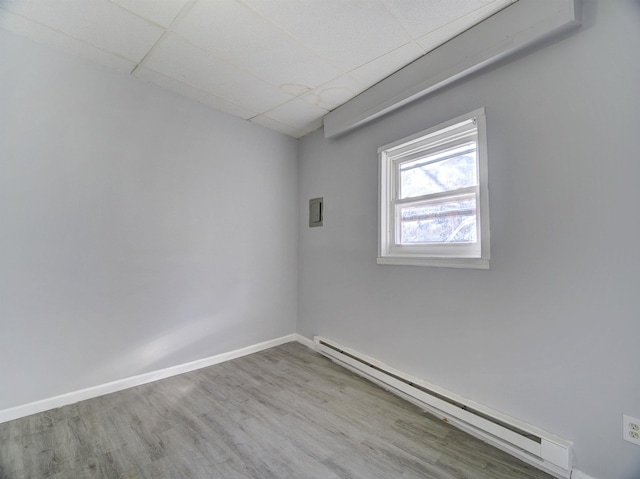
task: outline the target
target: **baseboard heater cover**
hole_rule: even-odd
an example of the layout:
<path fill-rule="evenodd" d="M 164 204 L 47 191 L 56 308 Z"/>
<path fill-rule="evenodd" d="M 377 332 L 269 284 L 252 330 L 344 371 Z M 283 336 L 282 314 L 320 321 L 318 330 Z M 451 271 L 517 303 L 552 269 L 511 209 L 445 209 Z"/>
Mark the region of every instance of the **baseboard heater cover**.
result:
<path fill-rule="evenodd" d="M 456 426 L 522 459 L 526 462 L 549 472 L 558 477 L 569 478 L 571 474 L 572 462 L 572 443 L 543 430 L 461 397 L 455 394 L 396 370 L 376 360 L 349 349 L 323 337 L 315 336 L 314 342 L 318 351 L 336 362 L 402 396 L 419 406 L 447 420 Z"/>

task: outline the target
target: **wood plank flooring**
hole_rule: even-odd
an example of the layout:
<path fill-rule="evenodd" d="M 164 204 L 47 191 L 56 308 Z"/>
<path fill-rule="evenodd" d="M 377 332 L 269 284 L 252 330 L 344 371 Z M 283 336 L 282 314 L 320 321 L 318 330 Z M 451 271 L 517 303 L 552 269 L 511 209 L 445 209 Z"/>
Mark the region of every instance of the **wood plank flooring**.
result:
<path fill-rule="evenodd" d="M 342 368 L 302 345 L 290 343 L 282 346 L 200 370 L 6 423 L 0 425 L 0 477 L 9 479 L 26 478 L 113 478 L 328 479 L 426 478 L 431 479 L 547 479 L 551 477 L 421 411 L 416 407 Z"/>

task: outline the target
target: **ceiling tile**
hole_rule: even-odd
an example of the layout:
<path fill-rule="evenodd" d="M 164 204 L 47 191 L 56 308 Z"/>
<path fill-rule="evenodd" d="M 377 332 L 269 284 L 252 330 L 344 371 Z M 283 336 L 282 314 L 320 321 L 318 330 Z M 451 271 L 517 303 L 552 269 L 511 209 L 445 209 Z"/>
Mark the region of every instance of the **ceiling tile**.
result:
<path fill-rule="evenodd" d="M 486 2 L 486 5 L 470 12 L 465 15 L 446 23 L 443 22 L 441 27 L 436 26 L 426 34 L 417 39 L 417 43 L 427 52 L 431 51 L 452 38 L 460 34 L 511 4 L 516 0 L 498 0 L 491 2 Z"/>
<path fill-rule="evenodd" d="M 167 28 L 189 0 L 110 0 L 136 14 L 148 19 L 153 22 Z"/>
<path fill-rule="evenodd" d="M 215 2 L 199 2 L 171 29 L 197 45 L 234 64 L 271 84 L 287 89 L 311 89 L 338 76 L 341 72 L 337 68 L 305 48 L 281 30 L 242 4 L 234 0 L 219 0 Z"/>
<path fill-rule="evenodd" d="M 144 81 L 156 84 L 158 86 L 185 96 L 223 112 L 245 119 L 249 119 L 257 115 L 257 113 L 238 105 L 229 102 L 223 99 L 199 89 L 176 80 L 144 67 L 139 67 L 134 75 Z"/>
<path fill-rule="evenodd" d="M 306 132 L 306 130 L 299 128 L 295 128 L 291 126 L 281 123 L 276 120 L 270 118 L 263 115 L 258 115 L 260 116 L 255 117 L 250 120 L 252 122 L 263 126 L 272 130 L 277 131 L 284 134 L 295 138 L 299 138 L 303 136 Z"/>
<path fill-rule="evenodd" d="M 409 42 L 410 37 L 395 18 L 385 9 L 383 4 L 369 0 L 286 0 L 280 1 L 244 0 L 250 7 L 282 28 L 308 47 L 346 70 L 351 70 Z"/>
<path fill-rule="evenodd" d="M 89 44 L 75 39 L 57 31 L 25 18 L 11 13 L 5 10 L 0 9 L 0 28 L 7 30 L 19 35 L 30 38 L 31 40 L 92 61 L 117 71 L 125 73 L 129 73 L 135 68 L 136 64 L 131 61 L 114 54 L 104 51 Z"/>
<path fill-rule="evenodd" d="M 298 98 L 292 100 L 265 113 L 264 115 L 285 124 L 304 130 L 311 126 L 324 116 L 328 111 L 319 107 L 310 104 Z"/>
<path fill-rule="evenodd" d="M 446 25 L 479 9 L 487 7 L 496 11 L 509 4 L 513 0 L 448 0 L 444 2 L 436 0 L 382 0 L 389 11 L 395 16 L 414 39 L 421 37 L 442 26 Z"/>
<path fill-rule="evenodd" d="M 321 126 L 324 115 L 439 45 L 517 0 L 41 0 L 0 0 L 0 27 L 124 72 L 232 115 L 258 123 L 291 136 L 299 137 Z"/>
<path fill-rule="evenodd" d="M 425 54 L 425 52 L 421 47 L 414 43 L 410 43 L 399 48 L 351 71 L 349 75 L 353 77 L 365 85 L 367 88 L 382 80 L 387 76 L 403 67 Z"/>
<path fill-rule="evenodd" d="M 348 76 L 342 76 L 315 89 L 299 97 L 306 102 L 319 107 L 325 110 L 330 111 L 339 106 L 363 91 L 365 87 L 363 84 Z"/>
<path fill-rule="evenodd" d="M 162 34 L 162 29 L 141 18 L 106 0 L 68 0 L 64 1 L 38 0 L 3 0 L 1 6 L 5 9 L 16 14 L 52 28 L 102 49 L 136 62 L 140 61 Z"/>
<path fill-rule="evenodd" d="M 452 22 L 452 23 L 444 26 L 420 38 L 415 42 L 426 52 L 430 52 L 451 39 L 469 28 L 468 26 L 462 25 L 458 22 Z"/>
<path fill-rule="evenodd" d="M 145 66 L 164 75 L 175 79 L 233 103 L 254 111 L 263 112 L 291 99 L 292 96 L 265 82 L 256 78 L 251 75 L 189 43 L 175 34 L 167 34 L 157 45 L 145 61 Z"/>

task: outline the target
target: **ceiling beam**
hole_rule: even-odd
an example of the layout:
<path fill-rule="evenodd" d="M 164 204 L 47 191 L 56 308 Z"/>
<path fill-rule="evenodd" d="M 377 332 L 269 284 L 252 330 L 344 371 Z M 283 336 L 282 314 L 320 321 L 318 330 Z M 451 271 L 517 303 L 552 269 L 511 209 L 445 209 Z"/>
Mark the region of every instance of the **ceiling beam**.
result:
<path fill-rule="evenodd" d="M 519 0 L 511 5 L 454 38 L 353 98 L 324 117 L 324 132 L 326 138 L 332 138 L 348 132 L 495 63 L 537 45 L 551 41 L 580 26 L 580 0 Z"/>

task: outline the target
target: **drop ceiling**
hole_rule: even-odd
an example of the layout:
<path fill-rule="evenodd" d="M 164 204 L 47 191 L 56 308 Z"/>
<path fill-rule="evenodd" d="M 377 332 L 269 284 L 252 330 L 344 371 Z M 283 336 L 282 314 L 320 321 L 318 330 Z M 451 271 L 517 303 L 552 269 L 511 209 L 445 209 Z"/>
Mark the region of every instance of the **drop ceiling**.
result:
<path fill-rule="evenodd" d="M 31 39 L 89 59 L 113 69 L 193 99 L 216 109 L 297 138 L 321 127 L 324 115 L 416 59 L 507 6 L 516 0 L 0 0 L 0 27 Z"/>

